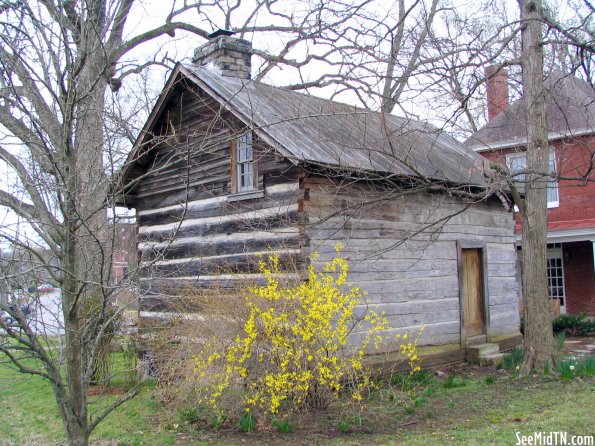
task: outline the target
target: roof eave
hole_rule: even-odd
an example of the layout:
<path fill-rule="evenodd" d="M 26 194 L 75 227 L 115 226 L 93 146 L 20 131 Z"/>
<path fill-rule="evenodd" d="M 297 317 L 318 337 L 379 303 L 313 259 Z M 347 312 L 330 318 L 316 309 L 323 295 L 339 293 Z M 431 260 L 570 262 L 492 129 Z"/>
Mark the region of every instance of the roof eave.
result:
<path fill-rule="evenodd" d="M 495 150 L 522 146 L 527 144 L 527 137 L 523 138 L 513 139 L 490 144 L 477 144 L 469 146 L 474 152 L 478 153 Z M 595 129 L 591 128 L 584 128 L 580 129 L 574 129 L 562 132 L 548 132 L 548 140 L 552 141 L 569 138 L 573 138 L 595 134 Z"/>
<path fill-rule="evenodd" d="M 153 128 L 156 120 L 160 115 L 173 89 L 177 77 L 180 72 L 180 68 L 182 65 L 178 63 L 174 68 L 168 79 L 145 124 L 137 137 L 123 166 L 116 178 L 115 184 L 120 188 L 127 183 L 129 173 L 139 157 L 139 152 L 146 142 L 146 140 L 151 134 L 150 130 Z M 123 197 L 117 197 L 116 202 L 120 203 Z"/>

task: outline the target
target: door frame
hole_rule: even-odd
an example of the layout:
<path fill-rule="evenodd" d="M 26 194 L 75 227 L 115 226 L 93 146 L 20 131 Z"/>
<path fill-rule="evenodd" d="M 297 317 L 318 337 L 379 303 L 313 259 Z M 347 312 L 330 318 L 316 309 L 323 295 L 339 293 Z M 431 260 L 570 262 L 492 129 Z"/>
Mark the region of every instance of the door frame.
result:
<path fill-rule="evenodd" d="M 479 249 L 481 258 L 481 274 L 483 303 L 482 307 L 484 326 L 484 331 L 487 343 L 491 341 L 490 326 L 489 298 L 488 285 L 487 262 L 487 257 L 486 242 L 479 240 L 457 240 L 457 264 L 459 291 L 460 325 L 460 345 L 465 348 L 465 341 L 468 335 L 464 332 L 465 308 L 465 288 L 463 276 L 463 249 Z"/>

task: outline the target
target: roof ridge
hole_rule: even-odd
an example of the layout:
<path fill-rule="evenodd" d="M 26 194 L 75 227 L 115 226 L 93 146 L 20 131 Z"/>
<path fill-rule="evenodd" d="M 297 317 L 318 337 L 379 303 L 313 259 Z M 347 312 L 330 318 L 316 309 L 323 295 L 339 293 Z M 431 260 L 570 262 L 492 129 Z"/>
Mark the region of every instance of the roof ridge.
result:
<path fill-rule="evenodd" d="M 363 112 L 378 115 L 382 115 L 397 119 L 426 124 L 433 126 L 431 123 L 417 119 L 394 115 L 390 113 L 386 113 L 380 110 L 375 110 L 319 96 L 305 92 L 291 89 L 284 86 L 279 86 L 252 79 L 243 79 L 231 77 L 225 77 L 207 68 L 190 63 L 181 63 L 182 66 L 193 71 L 197 70 L 205 72 L 211 76 L 215 76 L 224 81 L 238 82 L 244 85 L 254 84 L 265 88 L 281 90 L 291 94 L 303 96 L 304 98 L 327 102 L 331 104 L 348 107 Z"/>

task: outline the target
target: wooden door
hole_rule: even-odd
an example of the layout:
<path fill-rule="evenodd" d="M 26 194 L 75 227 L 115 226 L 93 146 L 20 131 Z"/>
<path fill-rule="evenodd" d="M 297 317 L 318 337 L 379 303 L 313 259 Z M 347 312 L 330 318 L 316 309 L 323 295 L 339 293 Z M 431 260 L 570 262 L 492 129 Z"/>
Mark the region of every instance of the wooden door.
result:
<path fill-rule="evenodd" d="M 483 285 L 482 262 L 482 249 L 462 249 L 462 274 L 463 296 L 463 333 L 465 337 L 479 335 L 484 333 L 484 308 Z"/>

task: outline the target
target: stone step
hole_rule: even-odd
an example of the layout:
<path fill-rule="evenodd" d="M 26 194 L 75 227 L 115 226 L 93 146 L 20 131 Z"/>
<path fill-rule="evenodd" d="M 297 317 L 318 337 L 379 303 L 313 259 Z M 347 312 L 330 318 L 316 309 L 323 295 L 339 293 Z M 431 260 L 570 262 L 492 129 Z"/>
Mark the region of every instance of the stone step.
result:
<path fill-rule="evenodd" d="M 473 357 L 477 358 L 494 353 L 499 353 L 499 345 L 495 343 L 482 343 L 484 344 L 479 344 L 467 347 L 466 350 L 466 357 Z"/>
<path fill-rule="evenodd" d="M 483 366 L 489 366 L 496 365 L 502 362 L 503 360 L 504 354 L 502 353 L 494 353 L 479 357 L 479 364 Z"/>
<path fill-rule="evenodd" d="M 472 346 L 480 344 L 483 344 L 487 342 L 487 336 L 484 334 L 480 335 L 479 335 L 468 337 L 465 339 L 465 343 L 466 347 Z"/>

